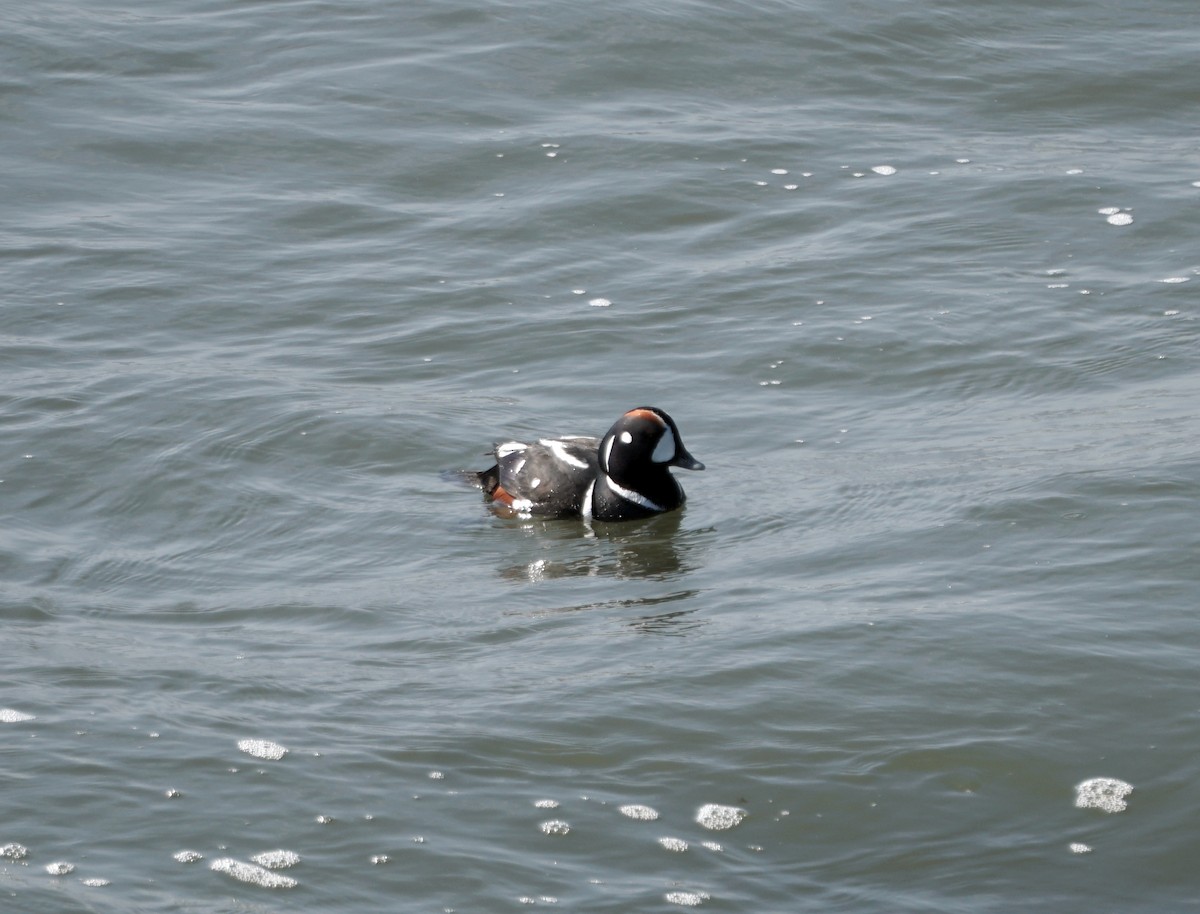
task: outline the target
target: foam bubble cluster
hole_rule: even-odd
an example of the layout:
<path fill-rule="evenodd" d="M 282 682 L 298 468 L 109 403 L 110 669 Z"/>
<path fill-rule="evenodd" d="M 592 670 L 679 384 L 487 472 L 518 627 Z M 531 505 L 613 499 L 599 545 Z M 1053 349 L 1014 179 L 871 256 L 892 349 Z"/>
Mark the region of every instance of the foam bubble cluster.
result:
<path fill-rule="evenodd" d="M 561 820 L 549 820 L 541 823 L 540 828 L 542 832 L 548 835 L 563 836 L 569 833 L 570 827 L 568 823 Z"/>
<path fill-rule="evenodd" d="M 896 174 L 897 170 L 894 166 L 888 165 L 880 165 L 871 167 L 871 171 L 880 175 L 888 176 Z"/>
<path fill-rule="evenodd" d="M 45 869 L 48 874 L 58 876 L 67 875 L 74 871 L 75 866 L 69 862 L 59 861 L 45 865 Z"/>
<path fill-rule="evenodd" d="M 688 848 L 688 844 L 685 840 L 673 837 L 660 837 L 658 840 L 659 844 L 667 850 L 680 853 L 685 852 Z"/>
<path fill-rule="evenodd" d="M 1099 777 L 1087 780 L 1077 785 L 1075 806 L 1081 808 L 1097 808 L 1109 813 L 1123 811 L 1128 807 L 1125 798 L 1134 790 L 1131 784 L 1114 778 Z"/>
<path fill-rule="evenodd" d="M 744 809 L 716 804 L 707 804 L 699 808 L 695 820 L 702 826 L 711 830 L 727 830 L 740 824 L 747 814 Z"/>
<path fill-rule="evenodd" d="M 659 813 L 654 809 L 648 806 L 636 804 L 629 804 L 619 807 L 618 811 L 622 814 L 630 818 L 645 821 L 653 821 L 658 819 Z"/>
<path fill-rule="evenodd" d="M 243 739 L 238 741 L 237 746 L 239 750 L 259 759 L 270 760 L 280 760 L 289 752 L 284 746 L 270 741 L 258 739 Z"/>
<path fill-rule="evenodd" d="M 702 892 L 675 891 L 666 893 L 665 900 L 670 903 L 682 906 L 699 906 L 705 901 L 709 900 L 710 896 L 706 893 Z"/>
<path fill-rule="evenodd" d="M 0 708 L 0 723 L 9 723 L 22 722 L 36 719 L 35 715 L 27 714 L 11 708 Z"/>
<path fill-rule="evenodd" d="M 173 859 L 180 863 L 190 864 L 198 862 L 203 859 L 203 855 L 197 851 L 185 849 L 177 852 L 173 855 Z"/>
<path fill-rule="evenodd" d="M 300 855 L 292 851 L 281 849 L 255 854 L 250 859 L 254 863 L 272 870 L 292 867 L 300 862 Z"/>
<path fill-rule="evenodd" d="M 560 804 L 557 800 L 549 799 L 540 799 L 534 802 L 534 806 L 537 808 L 544 808 L 549 809 L 558 808 Z"/>
<path fill-rule="evenodd" d="M 295 879 L 272 872 L 264 867 L 230 858 L 220 858 L 210 863 L 210 869 L 227 875 L 238 881 L 267 888 L 292 888 L 298 884 Z"/>
<path fill-rule="evenodd" d="M 1092 847 L 1084 843 L 1076 842 L 1072 842 L 1069 846 L 1070 853 L 1079 854 L 1083 854 L 1092 852 Z"/>
<path fill-rule="evenodd" d="M 28 849 L 24 846 L 14 842 L 0 846 L 0 859 L 10 860 L 15 862 L 24 859 L 28 854 Z"/>

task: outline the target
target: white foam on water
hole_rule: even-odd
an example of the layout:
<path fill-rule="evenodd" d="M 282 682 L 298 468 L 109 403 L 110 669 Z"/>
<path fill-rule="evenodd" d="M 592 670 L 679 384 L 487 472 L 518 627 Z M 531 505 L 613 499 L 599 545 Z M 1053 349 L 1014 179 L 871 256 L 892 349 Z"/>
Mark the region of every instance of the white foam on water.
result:
<path fill-rule="evenodd" d="M 1083 173 L 1083 169 L 1079 168 L 1071 168 L 1066 171 L 1066 174 L 1071 175 L 1078 175 Z"/>
<path fill-rule="evenodd" d="M 259 759 L 270 760 L 278 760 L 283 758 L 289 750 L 281 745 L 270 741 L 258 739 L 243 739 L 238 741 L 237 746 L 239 750 Z"/>
<path fill-rule="evenodd" d="M 73 864 L 63 861 L 57 861 L 46 865 L 45 869 L 48 874 L 58 876 L 67 875 L 74 871 L 75 867 Z"/>
<path fill-rule="evenodd" d="M 15 862 L 24 859 L 28 854 L 28 849 L 24 846 L 15 842 L 0 846 L 0 859 L 10 860 Z"/>
<path fill-rule="evenodd" d="M 703 892 L 674 891 L 666 893 L 664 897 L 666 901 L 673 904 L 683 906 L 698 906 L 709 900 L 711 896 Z"/>
<path fill-rule="evenodd" d="M 264 867 L 230 858 L 220 858 L 210 863 L 210 869 L 215 872 L 223 873 L 240 882 L 267 888 L 291 888 L 297 885 L 297 880 L 290 877 L 271 872 Z"/>
<path fill-rule="evenodd" d="M 879 165 L 871 167 L 871 171 L 877 174 L 887 176 L 893 175 L 897 173 L 897 169 L 893 166 L 889 165 Z"/>
<path fill-rule="evenodd" d="M 709 841 L 701 841 L 701 846 L 713 852 L 723 852 L 723 847 L 719 842 Z"/>
<path fill-rule="evenodd" d="M 611 301 L 601 297 L 595 298 L 588 301 L 588 305 L 595 307 L 607 307 L 611 305 Z"/>
<path fill-rule="evenodd" d="M 1110 224 L 1116 226 L 1122 226 L 1131 224 L 1134 221 L 1132 216 L 1128 213 L 1116 213 L 1107 217 L 1106 221 Z"/>
<path fill-rule="evenodd" d="M 250 859 L 254 863 L 272 870 L 289 868 L 298 864 L 301 859 L 300 855 L 292 851 L 281 849 L 254 854 Z"/>
<path fill-rule="evenodd" d="M 1076 786 L 1076 795 L 1075 806 L 1079 808 L 1097 808 L 1109 813 L 1119 812 L 1128 808 L 1125 799 L 1134 789 L 1129 783 L 1114 778 L 1100 777 L 1086 780 Z"/>
<path fill-rule="evenodd" d="M 1093 848 L 1086 844 L 1078 842 L 1073 842 L 1069 844 L 1069 850 L 1075 854 L 1084 854 L 1092 852 Z"/>
<path fill-rule="evenodd" d="M 429 772 L 428 777 L 431 779 L 439 780 L 445 778 L 445 774 L 443 772 L 436 770 Z"/>
<path fill-rule="evenodd" d="M 771 173 L 777 175 L 784 175 L 788 174 L 788 169 L 777 168 L 771 170 Z"/>
<path fill-rule="evenodd" d="M 680 853 L 685 852 L 688 848 L 689 844 L 685 840 L 673 837 L 664 836 L 658 839 L 659 844 L 667 850 Z"/>
<path fill-rule="evenodd" d="M 177 852 L 173 855 L 173 859 L 179 863 L 192 864 L 203 860 L 203 854 L 193 850 L 185 849 Z"/>
<path fill-rule="evenodd" d="M 540 824 L 539 828 L 544 834 L 556 836 L 566 836 L 570 831 L 570 827 L 567 822 L 560 820 L 548 820 Z"/>
<path fill-rule="evenodd" d="M 1116 214 L 1120 212 L 1120 207 L 1105 207 L 1098 210 L 1098 214 L 1106 216 Z"/>
<path fill-rule="evenodd" d="M 36 719 L 35 715 L 28 714 L 9 708 L 0 708 L 0 723 L 11 723 L 22 722 Z"/>
<path fill-rule="evenodd" d="M 91 887 L 103 887 L 111 884 L 108 879 L 96 877 L 92 877 L 90 878 L 82 879 L 81 882 L 84 886 Z"/>
<path fill-rule="evenodd" d="M 1168 284 L 1176 284 L 1188 282 L 1191 277 L 1181 276 L 1173 276 L 1158 280 L 1158 282 Z"/>
<path fill-rule="evenodd" d="M 654 809 L 648 806 L 636 804 L 628 804 L 617 808 L 620 813 L 630 818 L 645 821 L 653 821 L 658 819 L 659 813 Z"/>
<path fill-rule="evenodd" d="M 558 808 L 560 804 L 559 801 L 551 799 L 539 799 L 532 804 L 537 808 L 551 809 Z"/>
<path fill-rule="evenodd" d="M 697 811 L 696 820 L 700 825 L 711 830 L 727 830 L 740 824 L 747 814 L 744 809 L 716 804 L 706 804 Z"/>

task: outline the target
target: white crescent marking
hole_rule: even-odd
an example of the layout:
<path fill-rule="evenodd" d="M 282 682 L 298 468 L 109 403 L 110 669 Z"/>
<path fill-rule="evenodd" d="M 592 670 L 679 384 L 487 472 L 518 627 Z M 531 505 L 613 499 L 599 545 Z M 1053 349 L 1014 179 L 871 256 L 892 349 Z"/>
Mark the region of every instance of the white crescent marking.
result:
<path fill-rule="evenodd" d="M 651 456 L 652 461 L 659 463 L 665 463 L 675 458 L 676 446 L 675 439 L 670 427 L 665 427 L 662 435 Z"/>

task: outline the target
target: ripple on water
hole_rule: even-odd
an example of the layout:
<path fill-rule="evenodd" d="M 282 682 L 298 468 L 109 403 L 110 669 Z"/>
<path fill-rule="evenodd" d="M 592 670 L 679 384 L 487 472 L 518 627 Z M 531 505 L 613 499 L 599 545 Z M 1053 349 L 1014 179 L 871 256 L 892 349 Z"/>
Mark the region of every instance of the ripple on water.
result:
<path fill-rule="evenodd" d="M 1125 799 L 1133 790 L 1132 785 L 1119 779 L 1104 777 L 1087 779 L 1076 786 L 1076 795 L 1075 806 L 1081 808 L 1097 808 L 1109 813 L 1124 811 L 1127 807 Z"/>

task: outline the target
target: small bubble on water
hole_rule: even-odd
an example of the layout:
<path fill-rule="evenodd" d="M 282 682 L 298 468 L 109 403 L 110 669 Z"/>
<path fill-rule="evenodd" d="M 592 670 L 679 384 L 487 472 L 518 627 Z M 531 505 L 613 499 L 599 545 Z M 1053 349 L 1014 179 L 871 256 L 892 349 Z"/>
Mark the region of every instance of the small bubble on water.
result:
<path fill-rule="evenodd" d="M 781 168 L 771 169 L 771 173 L 775 175 L 784 175 L 788 174 L 788 170 Z"/>
<path fill-rule="evenodd" d="M 871 167 L 871 171 L 879 175 L 888 176 L 896 174 L 897 170 L 894 166 L 888 165 L 880 165 Z"/>
<path fill-rule="evenodd" d="M 1084 843 L 1078 842 L 1073 842 L 1069 844 L 1069 850 L 1074 854 L 1082 854 L 1091 853 L 1093 849 L 1092 847 Z"/>
<path fill-rule="evenodd" d="M 600 297 L 594 298 L 588 301 L 588 305 L 595 307 L 608 307 L 612 304 L 610 300 Z"/>
<path fill-rule="evenodd" d="M 1071 168 L 1066 171 L 1066 175 L 1078 175 L 1083 173 L 1083 169 L 1079 168 Z"/>

